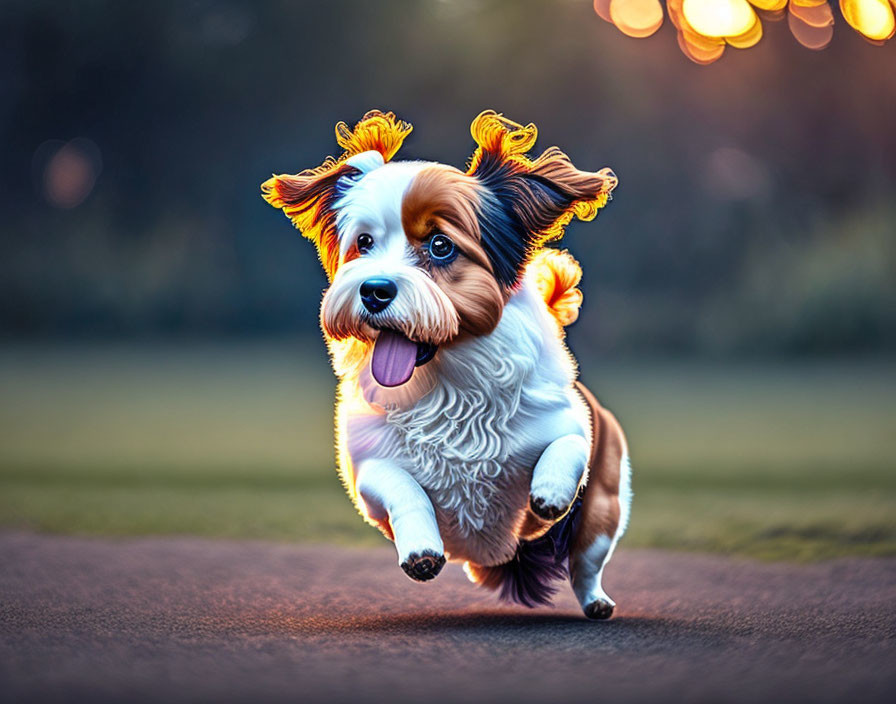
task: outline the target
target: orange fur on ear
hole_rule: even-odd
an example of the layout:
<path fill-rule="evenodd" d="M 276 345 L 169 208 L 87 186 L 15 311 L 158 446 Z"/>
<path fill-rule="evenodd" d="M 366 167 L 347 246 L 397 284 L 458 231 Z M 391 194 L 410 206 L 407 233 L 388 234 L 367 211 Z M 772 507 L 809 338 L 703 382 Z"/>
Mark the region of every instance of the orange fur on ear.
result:
<path fill-rule="evenodd" d="M 584 295 L 578 287 L 582 276 L 582 269 L 577 260 L 565 250 L 543 248 L 535 254 L 528 266 L 528 271 L 532 274 L 537 288 L 545 302 L 550 313 L 561 327 L 569 326 L 577 320 Z"/>
<path fill-rule="evenodd" d="M 413 127 L 408 123 L 397 119 L 392 112 L 369 111 L 351 130 L 345 122 L 340 122 L 335 126 L 336 141 L 344 151 L 338 158 L 328 157 L 320 166 L 306 170 L 294 175 L 274 175 L 261 185 L 263 198 L 273 206 L 282 209 L 304 236 L 315 243 L 328 279 L 332 280 L 339 263 L 339 249 L 333 207 L 338 199 L 337 184 L 340 178 L 357 174 L 359 170 L 344 162 L 354 155 L 374 150 L 381 154 L 384 162 L 392 159 Z"/>
<path fill-rule="evenodd" d="M 579 171 L 561 150 L 552 146 L 533 160 L 527 154 L 537 140 L 537 129 L 534 124 L 522 126 L 489 109 L 481 114 L 471 124 L 471 133 L 478 146 L 471 158 L 467 173 L 493 190 L 508 210 L 507 221 L 522 230 L 518 235 L 525 239 L 526 259 L 546 242 L 561 238 L 573 216 L 585 221 L 593 219 L 610 198 L 618 180 L 612 170 L 605 168 L 597 172 Z"/>

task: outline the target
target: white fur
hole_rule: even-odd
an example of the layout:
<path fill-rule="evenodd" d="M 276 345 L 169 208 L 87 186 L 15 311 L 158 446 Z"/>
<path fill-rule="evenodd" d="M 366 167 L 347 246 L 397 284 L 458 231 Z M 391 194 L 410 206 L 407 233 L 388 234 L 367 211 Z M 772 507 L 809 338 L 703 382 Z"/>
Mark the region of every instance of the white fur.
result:
<path fill-rule="evenodd" d="M 362 233 L 373 237 L 373 248 L 363 256 L 341 265 L 323 299 L 321 311 L 321 324 L 329 336 L 339 338 L 351 336 L 368 341 L 375 340 L 377 327 L 398 329 L 411 339 L 438 344 L 457 334 L 459 322 L 457 313 L 448 298 L 425 271 L 420 268 L 406 237 L 401 222 L 401 206 L 403 195 L 418 172 L 430 164 L 423 162 L 395 162 L 375 169 L 376 159 L 366 159 L 366 152 L 354 157 L 361 165 L 373 168 L 354 183 L 337 203 L 337 223 L 341 256 L 345 256 Z M 358 294 L 361 283 L 373 277 L 387 277 L 396 282 L 398 289 L 397 296 L 385 310 L 374 314 L 365 309 Z"/>
<path fill-rule="evenodd" d="M 385 162 L 382 154 L 376 150 L 369 150 L 355 155 L 347 159 L 345 163 L 359 169 L 364 175 L 383 166 Z"/>
<path fill-rule="evenodd" d="M 388 518 L 394 532 L 396 547 L 401 563 L 412 553 L 428 550 L 441 554 L 443 549 L 433 506 L 421 488 L 409 474 L 392 462 L 366 459 L 359 467 L 357 483 L 358 492 L 365 504 L 371 518 L 381 521 Z"/>
<path fill-rule="evenodd" d="M 336 204 L 338 230 L 340 242 L 340 252 L 343 256 L 361 232 L 365 232 L 373 236 L 378 245 L 388 241 L 384 247 L 376 246 L 371 254 L 381 254 L 378 250 L 403 249 L 407 244 L 401 221 L 402 198 L 416 175 L 432 163 L 419 161 L 400 161 L 376 168 L 362 169 L 362 175 Z M 353 165 L 374 166 L 363 158 L 369 151 L 353 157 L 359 162 L 348 161 Z"/>
<path fill-rule="evenodd" d="M 611 605 L 616 605 L 613 601 L 604 591 L 601 584 L 603 570 L 610 556 L 614 541 L 608 536 L 599 534 L 585 551 L 577 553 L 575 559 L 570 562 L 570 576 L 573 590 L 580 604 L 583 608 L 595 602 L 604 602 Z"/>
<path fill-rule="evenodd" d="M 542 499 L 548 506 L 563 509 L 572 503 L 585 474 L 590 453 L 590 446 L 582 435 L 575 434 L 557 438 L 545 450 L 539 459 L 534 469 L 531 488 L 531 497 Z"/>
<path fill-rule="evenodd" d="M 459 320 L 451 303 L 416 260 L 401 225 L 402 197 L 415 176 L 429 164 L 422 162 L 395 162 L 380 166 L 375 158 L 358 155 L 356 164 L 361 171 L 336 206 L 341 255 L 343 259 L 363 232 L 375 240 L 369 253 L 340 265 L 322 304 L 321 322 L 328 335 L 333 366 L 340 378 L 337 412 L 337 440 L 342 478 L 359 507 L 372 522 L 391 525 L 400 563 L 413 552 L 428 550 L 486 566 L 504 563 L 515 554 L 518 530 L 526 515 L 534 468 L 538 464 L 536 485 L 558 500 L 570 502 L 583 472 L 591 435 L 590 411 L 574 388 L 575 365 L 533 281 L 527 277 L 506 306 L 494 332 L 440 347 L 433 361 L 416 369 L 408 383 L 392 389 L 379 386 L 370 373 L 370 353 L 379 327 L 398 328 L 413 340 L 439 343 L 453 339 Z M 371 316 L 359 302 L 359 283 L 373 276 L 389 276 L 399 285 L 396 299 L 382 312 Z M 572 466 L 559 460 L 560 455 L 573 458 Z M 543 454 L 559 438 L 557 449 Z"/>
<path fill-rule="evenodd" d="M 470 339 L 440 350 L 432 362 L 417 369 L 407 385 L 393 389 L 382 388 L 372 379 L 365 358 L 345 375 L 340 386 L 339 441 L 344 446 L 342 470 L 349 486 L 353 485 L 353 467 L 373 458 L 402 469 L 418 483 L 433 504 L 442 540 L 451 558 L 486 565 L 501 564 L 512 557 L 517 546 L 516 530 L 526 514 L 533 469 L 542 453 L 557 437 L 578 436 L 590 447 L 591 429 L 587 408 L 573 388 L 574 365 L 533 285 L 528 280 L 507 304 L 497 329 L 489 335 Z"/>

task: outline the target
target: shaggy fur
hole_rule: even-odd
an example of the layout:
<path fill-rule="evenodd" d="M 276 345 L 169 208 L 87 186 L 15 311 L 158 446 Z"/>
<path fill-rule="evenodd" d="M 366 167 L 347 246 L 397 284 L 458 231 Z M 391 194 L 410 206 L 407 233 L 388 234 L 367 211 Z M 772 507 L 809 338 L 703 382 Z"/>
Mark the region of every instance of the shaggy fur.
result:
<path fill-rule="evenodd" d="M 477 145 L 466 172 L 439 163 L 390 161 L 412 128 L 389 113 L 371 112 L 352 130 L 340 122 L 336 138 L 345 153 L 296 175 L 274 176 L 262 186 L 264 197 L 287 215 L 316 246 L 330 282 L 322 301 L 320 320 L 339 382 L 336 427 L 340 474 L 361 514 L 395 542 L 399 564 L 412 579 L 424 582 L 436 577 L 446 558 L 462 562 L 473 581 L 527 607 L 548 603 L 557 580 L 568 576 L 587 616 L 606 618 L 614 606 L 600 586 L 602 570 L 624 528 L 628 513 L 628 452 L 619 425 L 576 380 L 576 365 L 564 343 L 564 328 L 579 316 L 581 267 L 568 253 L 544 248 L 547 242 L 560 238 L 572 217 L 590 221 L 607 202 L 617 180 L 612 171 L 581 172 L 556 147 L 530 159 L 537 132 L 487 110 L 474 120 L 471 131 Z"/>

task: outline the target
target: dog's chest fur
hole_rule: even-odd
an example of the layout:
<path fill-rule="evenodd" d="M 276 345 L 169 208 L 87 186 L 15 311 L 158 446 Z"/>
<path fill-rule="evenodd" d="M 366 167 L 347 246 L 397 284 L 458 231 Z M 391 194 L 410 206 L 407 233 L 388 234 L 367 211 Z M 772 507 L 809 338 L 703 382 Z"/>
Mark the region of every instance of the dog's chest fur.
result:
<path fill-rule="evenodd" d="M 396 432 L 402 454 L 412 475 L 428 494 L 435 507 L 448 552 L 453 552 L 447 544 L 485 541 L 487 552 L 509 550 L 503 537 L 511 532 L 524 495 L 518 489 L 527 487 L 538 451 L 533 445 L 538 443 L 527 430 L 520 407 L 525 405 L 524 383 L 532 375 L 535 359 L 518 354 L 477 354 L 477 364 L 466 383 L 458 384 L 442 375 L 433 390 L 412 408 L 404 411 L 394 410 L 387 413 L 387 422 Z"/>
<path fill-rule="evenodd" d="M 560 434 L 587 431 L 587 412 L 582 410 L 571 387 L 574 373 L 569 354 L 541 310 L 540 303 L 529 291 L 520 292 L 508 303 L 498 328 L 491 334 L 440 351 L 435 361 L 426 366 L 431 389 L 415 402 L 386 405 L 385 420 L 388 442 L 377 447 L 377 454 L 385 453 L 400 462 L 424 489 L 434 505 L 445 549 L 452 557 L 485 565 L 506 562 L 515 552 L 519 528 L 525 516 L 533 467 L 544 448 Z"/>

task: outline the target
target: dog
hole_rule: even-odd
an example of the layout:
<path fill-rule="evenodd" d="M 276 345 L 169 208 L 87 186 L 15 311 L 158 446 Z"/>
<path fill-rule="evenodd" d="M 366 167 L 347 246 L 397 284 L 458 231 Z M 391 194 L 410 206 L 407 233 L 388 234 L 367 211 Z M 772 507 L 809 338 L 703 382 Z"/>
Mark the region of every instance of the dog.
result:
<path fill-rule="evenodd" d="M 413 127 L 390 112 L 370 111 L 353 129 L 341 122 L 335 128 L 342 155 L 294 175 L 276 175 L 262 184 L 262 195 L 315 244 L 329 282 L 320 308 L 320 323 L 339 382 L 336 416 L 338 467 L 346 489 L 362 516 L 394 542 L 400 566 L 411 579 L 423 582 L 436 578 L 447 559 L 462 562 L 469 579 L 529 608 L 550 602 L 559 580 L 568 579 L 587 618 L 608 619 L 616 606 L 601 585 L 602 572 L 627 524 L 631 497 L 629 451 L 619 423 L 577 379 L 577 366 L 565 343 L 564 328 L 579 316 L 581 268 L 571 254 L 546 246 L 561 237 L 572 217 L 590 221 L 608 201 L 618 181 L 613 171 L 582 172 L 555 146 L 530 159 L 537 134 L 535 126 L 518 124 L 493 111 L 482 112 L 470 126 L 477 146 L 465 171 L 436 162 L 392 160 Z"/>

